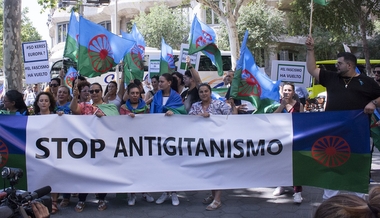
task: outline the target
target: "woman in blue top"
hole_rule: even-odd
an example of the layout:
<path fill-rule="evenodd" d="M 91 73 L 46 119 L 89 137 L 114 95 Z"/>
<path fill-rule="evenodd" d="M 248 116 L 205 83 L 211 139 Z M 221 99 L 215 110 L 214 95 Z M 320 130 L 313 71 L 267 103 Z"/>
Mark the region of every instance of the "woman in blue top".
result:
<path fill-rule="evenodd" d="M 169 73 L 165 73 L 159 77 L 159 91 L 154 95 L 153 100 L 151 104 L 150 113 L 165 113 L 166 116 L 170 116 L 174 114 L 187 114 L 181 97 L 177 91 L 177 83 L 175 78 Z"/>

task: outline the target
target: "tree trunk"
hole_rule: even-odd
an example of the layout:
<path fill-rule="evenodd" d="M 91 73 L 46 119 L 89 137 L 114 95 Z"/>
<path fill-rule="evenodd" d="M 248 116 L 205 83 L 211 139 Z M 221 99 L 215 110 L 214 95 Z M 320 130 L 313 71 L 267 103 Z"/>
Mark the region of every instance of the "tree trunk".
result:
<path fill-rule="evenodd" d="M 231 53 L 231 67 L 234 71 L 236 68 L 236 62 L 239 57 L 240 49 L 239 44 L 238 33 L 236 23 L 236 21 L 233 15 L 230 15 L 227 20 L 227 27 L 229 38 L 230 47 Z"/>
<path fill-rule="evenodd" d="M 3 62 L 5 77 L 5 87 L 4 91 L 13 89 L 22 92 L 23 64 L 21 57 L 21 13 L 22 15 L 21 6 L 21 0 L 4 0 L 4 12 L 3 19 L 4 23 L 3 36 Z"/>

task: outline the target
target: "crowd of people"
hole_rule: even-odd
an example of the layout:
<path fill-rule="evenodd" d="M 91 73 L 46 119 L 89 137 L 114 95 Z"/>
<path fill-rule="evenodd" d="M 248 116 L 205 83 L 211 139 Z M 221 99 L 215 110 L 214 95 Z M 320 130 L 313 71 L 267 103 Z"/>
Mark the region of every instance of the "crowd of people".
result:
<path fill-rule="evenodd" d="M 202 82 L 198 73 L 191 65 L 189 57 L 187 60 L 188 68 L 184 75 L 177 72 L 164 74 L 151 78 L 151 89 L 145 90 L 141 82 L 137 80 L 131 81 L 126 88 L 113 81 L 109 83 L 105 91 L 99 83 L 89 83 L 83 78 L 76 79 L 73 84 L 72 95 L 69 88 L 61 84 L 61 79 L 53 78 L 49 85 L 49 89 L 39 92 L 37 86 L 33 86 L 33 90 L 25 95 L 15 90 L 10 90 L 5 93 L 3 101 L 5 110 L 0 112 L 16 115 L 38 115 L 53 114 L 94 115 L 98 117 L 117 115 L 127 115 L 133 117 L 137 114 L 154 113 L 162 113 L 166 116 L 171 116 L 175 114 L 183 114 L 196 115 L 207 118 L 211 115 L 224 115 L 246 113 L 246 107 L 239 100 L 230 98 L 230 86 L 234 72 L 229 70 L 224 80 L 229 88 L 226 95 L 226 101 L 211 98 L 212 90 L 208 84 Z M 338 55 L 337 69 L 338 73 L 333 74 L 316 67 L 313 50 L 315 45 L 311 36 L 306 39 L 307 55 L 307 67 L 310 74 L 326 87 L 329 101 L 326 105 L 326 111 L 363 109 L 365 113 L 372 114 L 380 104 L 380 87 L 372 78 L 355 73 L 356 57 L 350 53 L 345 52 Z M 303 90 L 299 90 L 291 83 L 282 84 L 280 104 L 274 113 L 296 113 L 304 111 L 304 104 L 307 94 Z M 339 195 L 339 191 L 326 189 L 323 197 L 326 201 L 322 205 L 328 204 L 328 202 L 338 202 L 350 209 L 349 204 L 344 203 L 346 198 L 348 202 L 360 201 L 353 196 L 349 197 Z M 208 204 L 205 210 L 215 210 L 221 207 L 221 190 L 211 190 L 212 194 L 204 199 L 203 203 Z M 370 202 L 362 207 L 368 207 L 364 210 L 379 215 L 379 204 L 371 201 L 372 197 L 379 202 L 380 191 L 377 187 L 370 194 Z M 155 201 L 158 205 L 171 198 L 172 205 L 179 205 L 179 200 L 175 190 L 167 190 Z M 85 207 L 87 193 L 81 193 L 74 210 L 81 213 Z M 294 203 L 302 203 L 302 186 L 294 186 Z M 98 210 L 105 210 L 107 206 L 105 199 L 106 193 L 98 193 Z M 58 193 L 52 193 L 52 213 L 56 213 L 58 209 Z M 65 208 L 69 203 L 70 194 L 64 193 L 60 206 Z M 129 206 L 135 204 L 136 197 L 135 193 L 130 193 L 128 202 Z M 148 193 L 142 193 L 145 200 L 152 203 L 155 199 Z M 316 217 L 333 217 L 328 215 L 322 209 L 317 211 Z M 284 187 L 277 187 L 273 194 L 278 195 L 282 194 Z M 338 203 L 334 203 L 334 207 L 340 207 Z M 375 75 L 380 74 L 380 69 Z M 359 198 L 363 196 L 358 193 Z M 124 84 L 123 79 L 120 84 Z"/>

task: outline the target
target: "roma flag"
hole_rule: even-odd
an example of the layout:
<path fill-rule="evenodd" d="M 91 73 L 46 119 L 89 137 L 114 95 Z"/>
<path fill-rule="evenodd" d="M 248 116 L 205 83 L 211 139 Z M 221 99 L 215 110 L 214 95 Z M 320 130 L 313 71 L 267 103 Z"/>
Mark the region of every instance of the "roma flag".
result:
<path fill-rule="evenodd" d="M 19 189 L 27 190 L 27 182 L 26 159 L 25 155 L 26 135 L 26 129 L 28 117 L 26 116 L 0 115 L 0 171 L 4 166 L 15 168 L 19 168 L 23 170 L 23 176 L 19 180 L 16 186 Z M 0 182 L 0 187 L 9 187 L 9 181 L 3 178 Z M 4 186 L 4 181 L 5 183 L 6 186 Z"/>
<path fill-rule="evenodd" d="M 308 113 L 296 113 L 300 115 L 293 116 L 293 181 L 294 185 L 303 185 L 316 186 L 336 190 L 346 190 L 364 193 L 368 193 L 369 174 L 371 165 L 369 123 L 368 115 L 364 114 L 363 111 L 338 111 L 334 112 L 313 113 L 313 125 L 307 124 L 308 117 Z M 352 119 L 347 119 L 347 116 L 352 117 Z M 357 131 L 358 126 L 361 130 Z"/>
<path fill-rule="evenodd" d="M 100 25 L 94 23 L 82 17 L 80 17 L 79 25 L 80 29 L 79 40 L 79 50 L 78 65 L 79 73 L 84 76 L 91 77 L 95 77 L 108 72 L 112 67 L 117 65 L 123 58 L 126 53 L 134 46 L 135 42 L 130 40 L 125 39 L 114 34 L 110 32 L 106 29 Z"/>
<path fill-rule="evenodd" d="M 68 70 L 65 76 L 64 80 L 64 84 L 71 89 L 73 88 L 72 85 L 73 82 L 78 75 L 78 73 L 76 69 L 71 66 Z"/>
<path fill-rule="evenodd" d="M 215 31 L 207 25 L 202 22 L 198 20 L 197 16 L 195 15 L 192 23 L 190 35 L 189 40 L 189 49 L 188 51 L 189 55 L 193 54 L 197 52 L 202 51 L 206 56 L 210 58 L 213 64 L 217 67 L 219 76 L 223 76 L 223 64 L 221 54 L 215 43 L 216 37 Z"/>
<path fill-rule="evenodd" d="M 136 24 L 134 22 L 134 25 L 133 25 L 131 33 L 133 37 L 136 42 L 138 47 L 143 51 L 142 56 L 142 58 L 144 58 L 145 50 L 146 45 L 145 40 L 143 36 L 139 31 L 137 28 Z"/>
<path fill-rule="evenodd" d="M 173 50 L 170 46 L 166 44 L 164 38 L 162 38 L 161 50 L 160 67 L 160 75 L 164 74 L 165 73 L 171 73 L 175 68 L 174 58 L 173 54 Z"/>
<path fill-rule="evenodd" d="M 79 27 L 79 23 L 75 15 L 74 11 L 71 12 L 71 13 L 69 25 L 66 39 L 64 51 L 63 56 L 71 59 L 72 61 L 77 62 L 78 58 L 77 56 L 78 48 Z"/>
<path fill-rule="evenodd" d="M 131 80 L 135 79 L 139 79 L 141 81 L 142 81 L 144 73 L 144 65 L 143 60 L 145 45 L 143 48 L 138 45 L 137 42 L 132 33 L 130 34 L 121 31 L 122 35 L 122 37 L 128 40 L 134 41 L 136 43 L 125 55 L 123 59 L 124 65 L 125 78 L 124 79 L 128 84 Z"/>
<path fill-rule="evenodd" d="M 258 109 L 253 113 L 266 113 L 273 112 L 278 106 L 277 102 L 280 98 L 279 89 L 280 81 L 275 82 L 270 79 L 267 75 L 261 72 L 255 62 L 255 60 L 252 54 L 246 46 L 246 42 L 248 38 L 248 31 L 246 31 L 245 36 L 243 40 L 240 52 L 240 58 L 237 62 L 237 66 L 235 74 L 232 82 L 231 91 L 231 97 L 234 98 L 248 101 Z"/>

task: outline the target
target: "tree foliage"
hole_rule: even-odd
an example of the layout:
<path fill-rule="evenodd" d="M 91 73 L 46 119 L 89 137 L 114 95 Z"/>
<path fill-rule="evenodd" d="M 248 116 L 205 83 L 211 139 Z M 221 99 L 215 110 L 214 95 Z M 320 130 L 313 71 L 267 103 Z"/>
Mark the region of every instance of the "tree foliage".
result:
<path fill-rule="evenodd" d="M 238 32 L 236 24 L 238 19 L 241 14 L 240 12 L 240 8 L 247 3 L 251 1 L 247 0 L 222 0 L 218 1 L 202 0 L 196 0 L 204 6 L 211 8 L 213 12 L 217 15 L 219 19 L 226 27 L 225 29 L 228 34 L 229 44 L 230 45 L 231 57 L 232 69 L 235 69 L 236 65 L 236 60 L 238 59 L 240 51 L 240 45 L 238 36 Z"/>
<path fill-rule="evenodd" d="M 142 35 L 144 36 L 147 46 L 151 47 L 160 48 L 161 46 L 161 40 L 163 36 L 166 43 L 174 49 L 179 49 L 181 44 L 187 41 L 189 30 L 189 25 L 186 18 L 180 9 L 169 9 L 166 5 L 162 4 L 156 4 L 150 8 L 150 12 L 151 13 L 147 14 L 143 12 L 132 20 L 137 26 Z"/>
<path fill-rule="evenodd" d="M 325 6 L 314 4 L 313 21 L 312 26 L 314 30 L 323 30 L 331 35 L 330 41 L 350 43 L 355 41 L 359 38 L 361 39 L 363 47 L 363 54 L 367 61 L 369 63 L 369 55 L 367 41 L 367 36 L 372 34 L 374 28 L 374 24 L 372 20 L 372 15 L 379 15 L 380 11 L 380 0 L 331 0 L 327 6 Z M 295 0 L 292 4 L 292 11 L 289 17 L 290 29 L 289 34 L 296 35 L 307 35 L 309 30 L 310 12 L 310 1 L 300 0 Z M 367 72 L 369 68 L 369 64 L 367 65 Z"/>
<path fill-rule="evenodd" d="M 21 35 L 21 42 L 23 42 L 36 41 L 41 40 L 41 36 L 33 25 L 30 19 L 28 18 L 29 8 L 25 8 L 22 12 Z M 4 31 L 3 24 L 3 0 L 0 0 L 0 68 L 2 67 L 3 63 L 3 29 Z"/>
<path fill-rule="evenodd" d="M 240 11 L 240 15 L 237 21 L 237 26 L 239 38 L 242 39 L 246 30 L 250 31 L 249 32 L 249 37 L 247 43 L 247 45 L 253 53 L 257 54 L 261 54 L 262 49 L 268 51 L 270 45 L 278 41 L 278 39 L 281 35 L 287 33 L 284 25 L 285 17 L 285 13 L 273 7 L 267 5 L 264 0 L 258 0 L 258 1 L 249 3 L 248 5 L 241 7 Z M 229 49 L 228 33 L 225 25 L 221 25 L 219 32 L 218 45 L 221 49 L 225 50 Z M 255 55 L 256 59 L 259 63 L 263 61 L 260 55 Z M 263 63 L 259 64 L 263 66 Z"/>

